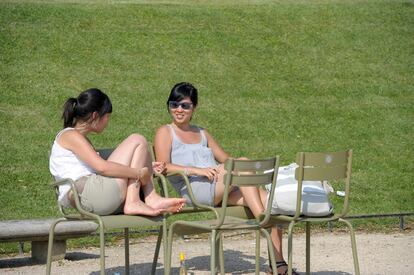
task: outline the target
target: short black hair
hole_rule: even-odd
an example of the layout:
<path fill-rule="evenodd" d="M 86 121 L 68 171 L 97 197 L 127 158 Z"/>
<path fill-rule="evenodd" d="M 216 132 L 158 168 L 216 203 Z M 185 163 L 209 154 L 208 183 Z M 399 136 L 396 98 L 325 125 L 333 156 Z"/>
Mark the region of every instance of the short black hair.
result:
<path fill-rule="evenodd" d="M 167 101 L 167 110 L 169 107 L 169 102 L 174 101 L 178 102 L 182 100 L 186 97 L 190 98 L 191 101 L 194 107 L 196 107 L 198 103 L 198 92 L 196 88 L 190 83 L 186 82 L 181 82 L 176 84 L 175 84 L 170 93 L 169 97 Z"/>

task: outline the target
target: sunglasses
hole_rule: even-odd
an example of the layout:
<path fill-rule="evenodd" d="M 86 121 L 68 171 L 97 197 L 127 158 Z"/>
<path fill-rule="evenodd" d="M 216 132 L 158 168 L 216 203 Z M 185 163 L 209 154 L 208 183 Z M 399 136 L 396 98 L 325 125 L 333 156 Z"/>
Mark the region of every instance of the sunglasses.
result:
<path fill-rule="evenodd" d="M 193 103 L 187 102 L 183 102 L 169 101 L 168 106 L 169 104 L 169 108 L 174 109 L 176 109 L 180 107 L 184 110 L 189 110 L 193 107 Z"/>

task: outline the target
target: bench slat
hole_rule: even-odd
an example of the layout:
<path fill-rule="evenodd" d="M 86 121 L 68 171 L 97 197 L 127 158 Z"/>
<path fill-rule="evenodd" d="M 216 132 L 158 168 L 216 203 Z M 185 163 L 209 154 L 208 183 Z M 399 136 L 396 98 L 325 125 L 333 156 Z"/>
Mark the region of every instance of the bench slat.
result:
<path fill-rule="evenodd" d="M 41 240 L 47 240 L 48 238 L 50 226 L 55 219 L 33 219 L 29 220 L 12 220 L 0 221 L 0 242 L 26 241 Z M 98 227 L 97 224 L 91 221 L 70 221 L 58 224 L 55 232 L 58 239 L 63 239 L 86 236 L 96 231 Z"/>

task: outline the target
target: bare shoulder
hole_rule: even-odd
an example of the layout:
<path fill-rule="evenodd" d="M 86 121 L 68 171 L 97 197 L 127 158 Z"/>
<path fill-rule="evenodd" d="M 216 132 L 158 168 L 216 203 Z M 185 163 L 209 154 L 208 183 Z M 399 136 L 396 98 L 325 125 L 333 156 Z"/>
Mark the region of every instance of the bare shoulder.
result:
<path fill-rule="evenodd" d="M 163 125 L 159 127 L 156 131 L 156 135 L 159 136 L 157 135 L 165 136 L 165 135 L 169 136 L 170 130 L 169 131 L 169 126 L 167 125 Z"/>
<path fill-rule="evenodd" d="M 60 135 L 59 139 L 59 143 L 69 141 L 75 140 L 84 139 L 83 135 L 78 132 L 78 131 L 74 129 L 69 129 L 71 130 L 66 130 Z"/>
<path fill-rule="evenodd" d="M 154 139 L 154 143 L 156 146 L 161 144 L 167 141 L 171 141 L 172 140 L 172 136 L 168 125 L 162 125 L 164 126 L 160 126 L 156 131 L 156 133 Z"/>
<path fill-rule="evenodd" d="M 75 129 L 70 129 L 72 130 L 67 130 L 62 133 L 57 141 L 60 145 L 66 149 L 70 150 L 74 150 L 76 148 L 84 148 L 84 145 L 89 143 L 85 137 Z"/>

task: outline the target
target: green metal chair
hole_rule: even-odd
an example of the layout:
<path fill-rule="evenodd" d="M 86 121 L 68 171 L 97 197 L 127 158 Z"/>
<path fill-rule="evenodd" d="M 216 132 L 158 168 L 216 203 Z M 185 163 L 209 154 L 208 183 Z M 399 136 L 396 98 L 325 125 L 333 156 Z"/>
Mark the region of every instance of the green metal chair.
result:
<path fill-rule="evenodd" d="M 299 166 L 295 172 L 295 177 L 298 182 L 296 208 L 296 212 L 294 216 L 278 215 L 271 215 L 269 222 L 270 224 L 289 223 L 288 232 L 288 275 L 292 274 L 292 248 L 293 229 L 296 224 L 301 222 L 305 222 L 306 234 L 306 274 L 310 274 L 310 224 L 314 222 L 332 222 L 337 221 L 345 223 L 348 227 L 350 232 L 355 274 L 360 274 L 357 253 L 355 234 L 351 223 L 344 219 L 348 211 L 349 206 L 350 184 L 352 157 L 352 149 L 347 151 L 323 153 L 307 153 L 301 152 L 297 154 L 296 162 Z M 337 214 L 333 213 L 322 217 L 315 217 L 305 216 L 300 213 L 302 197 L 302 181 L 324 181 L 326 180 L 331 181 L 331 183 L 339 184 L 342 180 L 345 188 L 345 195 L 341 212 Z"/>
<path fill-rule="evenodd" d="M 178 195 L 169 181 L 167 177 L 176 175 L 181 176 L 187 184 L 190 194 L 192 200 L 195 201 L 192 191 L 191 185 L 189 183 L 187 175 L 182 172 L 175 172 L 164 175 L 158 173 L 154 179 L 154 185 L 158 186 L 160 191 L 164 197 L 175 197 Z M 176 213 L 168 213 L 164 215 L 167 220 L 171 217 L 175 218 L 179 215 L 188 215 L 196 213 L 211 212 L 210 207 L 206 208 L 196 202 L 195 204 L 191 205 L 186 205 L 180 212 Z M 225 214 L 229 216 L 236 217 L 244 219 L 254 219 L 254 216 L 248 207 L 240 206 L 227 206 Z M 196 234 L 196 231 L 193 231 L 187 228 L 180 232 L 175 231 L 177 235 L 189 235 Z M 154 148 L 150 143 L 149 148 L 153 162 L 156 160 L 155 155 Z M 217 242 L 221 255 L 223 255 L 222 243 L 220 238 L 218 238 Z M 159 234 L 159 242 L 161 242 L 160 238 L 164 238 L 164 244 L 167 239 L 166 231 L 163 231 L 163 235 Z M 224 263 L 220 262 L 220 269 L 224 274 Z M 168 254 L 167 245 L 164 245 L 164 256 Z M 221 207 L 214 207 L 215 211 L 221 211 Z M 223 256 L 217 256 L 218 261 L 224 259 Z M 170 269 L 165 267 L 169 262 L 164 261 L 164 269 Z"/>
<path fill-rule="evenodd" d="M 49 232 L 48 251 L 46 273 L 47 275 L 51 274 L 52 256 L 53 243 L 54 243 L 55 228 L 60 222 L 79 220 L 88 220 L 96 222 L 99 228 L 100 246 L 100 271 L 101 275 L 105 275 L 105 238 L 104 234 L 106 230 L 117 229 L 124 229 L 125 247 L 125 274 L 129 274 L 129 228 L 147 227 L 154 226 L 159 227 L 159 232 L 158 239 L 154 256 L 151 274 L 155 274 L 159 252 L 162 237 L 165 235 L 164 242 L 166 242 L 167 231 L 166 220 L 165 216 L 151 217 L 131 215 L 113 215 L 101 216 L 86 211 L 81 207 L 78 194 L 74 185 L 74 182 L 70 179 L 65 179 L 51 183 L 51 186 L 55 189 L 56 197 L 58 197 L 59 192 L 58 187 L 63 184 L 69 183 L 75 199 L 76 210 L 70 210 L 63 207 L 58 203 L 59 209 L 63 216 L 64 217 L 58 219 L 52 224 Z M 113 150 L 110 149 L 97 150 L 102 158 L 107 159 Z"/>
<path fill-rule="evenodd" d="M 225 167 L 227 173 L 225 177 L 225 187 L 223 199 L 220 207 L 212 207 L 201 204 L 197 202 L 191 189 L 191 185 L 184 173 L 175 173 L 182 175 L 187 186 L 189 195 L 195 209 L 199 209 L 202 211 L 208 211 L 214 214 L 215 218 L 192 221 L 176 221 L 171 224 L 168 231 L 168 246 L 166 250 L 165 264 L 165 274 L 171 274 L 171 263 L 173 235 L 187 235 L 205 233 L 210 233 L 211 258 L 210 263 L 210 268 L 211 274 L 215 274 L 219 269 L 221 274 L 224 274 L 224 260 L 221 234 L 226 231 L 243 230 L 256 230 L 256 274 L 259 274 L 260 244 L 260 232 L 266 237 L 269 250 L 271 254 L 272 266 L 276 266 L 272 242 L 268 231 L 264 227 L 268 222 L 270 218 L 271 202 L 273 198 L 277 175 L 279 162 L 279 157 L 274 158 L 259 160 L 237 160 L 231 159 L 226 162 Z M 272 183 L 266 210 L 257 218 L 252 217 L 251 212 L 246 212 L 246 207 L 235 206 L 228 206 L 228 195 L 232 186 L 255 186 L 262 187 L 268 183 Z"/>

